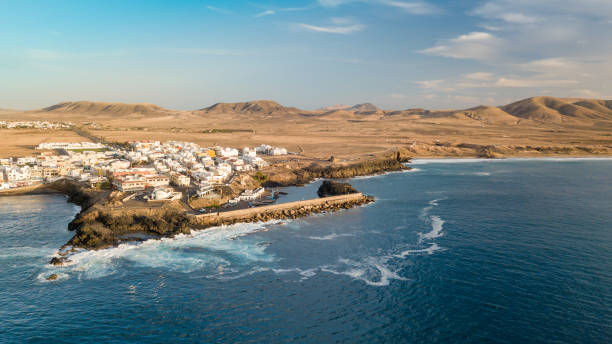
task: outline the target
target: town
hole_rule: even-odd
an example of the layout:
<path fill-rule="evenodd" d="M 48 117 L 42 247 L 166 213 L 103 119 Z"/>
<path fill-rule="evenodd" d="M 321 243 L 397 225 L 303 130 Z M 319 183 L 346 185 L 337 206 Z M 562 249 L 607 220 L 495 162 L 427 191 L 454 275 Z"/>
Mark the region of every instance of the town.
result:
<path fill-rule="evenodd" d="M 68 129 L 73 127 L 72 122 L 59 122 L 37 121 L 0 121 L 0 128 L 11 129 L 23 129 L 27 128 L 40 129 Z"/>
<path fill-rule="evenodd" d="M 261 145 L 255 148 L 205 147 L 189 142 L 170 141 L 163 143 L 159 141 L 131 141 L 124 144 L 107 144 L 87 142 L 74 143 L 58 142 L 41 143 L 35 148 L 42 151 L 38 156 L 32 156 L 0 159 L 0 190 L 5 191 L 16 190 L 54 182 L 63 179 L 76 181 L 95 189 L 105 189 L 128 194 L 125 200 L 138 198 L 142 201 L 165 201 L 181 199 L 186 191 L 188 199 L 197 198 L 211 201 L 202 203 L 218 206 L 222 203 L 234 205 L 241 201 L 254 201 L 263 197 L 265 191 L 263 187 L 244 188 L 239 195 L 220 203 L 221 196 L 215 191 L 220 187 L 229 185 L 244 172 L 255 171 L 268 165 L 262 156 L 283 155 L 288 154 L 286 149 L 267 145 Z"/>

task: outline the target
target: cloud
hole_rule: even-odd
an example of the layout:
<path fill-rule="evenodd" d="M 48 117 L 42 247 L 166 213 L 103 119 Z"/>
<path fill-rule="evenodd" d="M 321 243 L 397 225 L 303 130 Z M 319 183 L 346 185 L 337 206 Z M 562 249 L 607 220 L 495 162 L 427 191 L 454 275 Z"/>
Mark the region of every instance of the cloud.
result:
<path fill-rule="evenodd" d="M 272 15 L 276 14 L 276 11 L 272 10 L 266 10 L 261 12 L 260 12 L 255 15 L 254 17 L 257 18 Z"/>
<path fill-rule="evenodd" d="M 550 58 L 534 60 L 519 64 L 518 67 L 523 70 L 542 73 L 549 72 L 567 72 L 570 70 L 574 70 L 579 67 L 579 63 L 575 62 L 563 57 L 556 57 L 554 58 Z"/>
<path fill-rule="evenodd" d="M 444 80 L 425 80 L 423 81 L 415 81 L 415 83 L 424 89 L 439 91 L 446 92 L 450 92 L 455 91 L 455 88 L 446 86 L 443 85 L 447 82 Z"/>
<path fill-rule="evenodd" d="M 501 78 L 496 81 L 495 86 L 499 87 L 518 88 L 526 88 L 549 87 L 564 87 L 569 85 L 573 85 L 578 82 L 574 80 L 546 80 L 530 78 L 518 79 Z"/>
<path fill-rule="evenodd" d="M 319 0 L 317 1 L 321 6 L 326 7 L 336 7 L 347 3 L 354 2 L 354 0 Z"/>
<path fill-rule="evenodd" d="M 496 1 L 492 1 L 484 4 L 481 6 L 476 8 L 472 13 L 474 15 L 489 19 L 497 19 L 502 20 L 509 23 L 518 24 L 528 24 L 536 22 L 538 18 L 519 12 L 515 12 L 514 9 L 510 9 Z"/>
<path fill-rule="evenodd" d="M 492 73 L 484 72 L 476 72 L 472 73 L 466 74 L 463 76 L 468 79 L 475 80 L 489 80 L 493 79 L 493 75 Z"/>
<path fill-rule="evenodd" d="M 323 26 L 300 23 L 296 24 L 298 28 L 308 31 L 315 32 L 327 33 L 338 34 L 350 34 L 364 30 L 365 26 L 361 24 L 356 23 L 352 23 L 351 19 L 345 18 L 331 18 L 331 22 L 335 25 L 331 26 Z"/>
<path fill-rule="evenodd" d="M 440 56 L 459 59 L 489 60 L 497 56 L 499 51 L 498 47 L 502 44 L 499 39 L 487 32 L 472 32 L 470 33 L 461 35 L 455 38 L 441 41 L 435 46 L 418 51 L 421 53 L 428 55 Z"/>
<path fill-rule="evenodd" d="M 424 1 L 410 1 L 388 0 L 318 0 L 318 4 L 323 7 L 337 7 L 345 4 L 358 2 L 361 3 L 365 3 L 375 5 L 384 5 L 400 9 L 408 13 L 416 15 L 425 15 L 439 13 L 441 12 L 440 8 L 434 5 Z"/>
<path fill-rule="evenodd" d="M 478 41 L 488 40 L 494 37 L 490 34 L 486 32 L 472 32 L 467 34 L 461 35 L 456 38 L 451 40 L 451 42 L 459 42 Z"/>
<path fill-rule="evenodd" d="M 433 5 L 426 2 L 419 1 L 411 2 L 400 1 L 388 0 L 381 0 L 380 3 L 389 6 L 401 9 L 411 14 L 420 15 L 424 15 L 437 13 L 441 12 L 439 8 Z"/>

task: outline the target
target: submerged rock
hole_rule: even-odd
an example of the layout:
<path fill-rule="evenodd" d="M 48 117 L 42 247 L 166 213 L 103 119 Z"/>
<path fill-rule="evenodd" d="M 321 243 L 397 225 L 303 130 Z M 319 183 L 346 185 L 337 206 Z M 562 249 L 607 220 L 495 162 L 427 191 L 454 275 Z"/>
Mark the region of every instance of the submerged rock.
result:
<path fill-rule="evenodd" d="M 322 185 L 318 189 L 317 193 L 319 197 L 325 197 L 343 195 L 355 193 L 360 192 L 347 183 L 338 182 L 334 181 L 324 181 Z"/>
<path fill-rule="evenodd" d="M 66 261 L 67 260 L 63 257 L 53 257 L 50 261 L 49 263 L 53 265 L 63 265 Z"/>
<path fill-rule="evenodd" d="M 49 275 L 46 279 L 49 281 L 57 280 L 59 278 L 58 274 L 54 274 L 56 273 Z"/>

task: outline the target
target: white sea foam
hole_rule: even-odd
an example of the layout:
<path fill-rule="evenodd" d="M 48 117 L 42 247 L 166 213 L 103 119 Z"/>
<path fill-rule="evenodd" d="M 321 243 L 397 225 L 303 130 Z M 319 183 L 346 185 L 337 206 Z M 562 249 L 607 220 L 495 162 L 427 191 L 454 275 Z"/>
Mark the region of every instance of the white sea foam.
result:
<path fill-rule="evenodd" d="M 408 256 L 415 255 L 426 254 L 430 255 L 438 251 L 444 251 L 445 249 L 441 247 L 436 243 L 434 241 L 429 247 L 420 249 L 410 249 L 402 251 L 399 255 L 394 255 L 394 257 L 399 258 L 405 258 Z"/>
<path fill-rule="evenodd" d="M 335 234 L 337 233 L 333 233 L 328 235 L 322 236 L 312 236 L 306 237 L 313 240 L 332 240 L 341 237 L 347 237 L 354 236 L 353 234 L 347 233 Z"/>
<path fill-rule="evenodd" d="M 214 275 L 233 272 L 231 265 L 248 265 L 254 262 L 271 262 L 275 259 L 274 255 L 265 252 L 267 245 L 258 245 L 257 240 L 241 240 L 242 236 L 266 230 L 261 224 L 244 223 L 235 225 L 212 228 L 200 231 L 195 231 L 188 235 L 178 235 L 174 238 L 165 238 L 158 240 L 150 240 L 140 243 L 126 243 L 113 248 L 94 251 L 81 250 L 69 256 L 71 262 L 63 266 L 47 266 L 45 274 L 61 272 L 87 279 L 103 277 L 115 273 L 119 263 L 126 262 L 142 266 L 167 269 L 187 273 L 202 269 L 212 271 Z"/>
<path fill-rule="evenodd" d="M 433 215 L 429 217 L 432 228 L 430 232 L 424 233 L 419 233 L 419 243 L 420 243 L 425 240 L 432 240 L 439 237 L 443 236 L 443 232 L 442 231 L 445 221 L 440 218 L 439 216 Z"/>
<path fill-rule="evenodd" d="M 47 278 L 53 273 L 44 272 L 43 273 L 39 273 L 37 276 L 37 280 L 42 283 L 54 282 L 66 279 L 70 276 L 69 275 L 65 273 L 56 273 L 57 277 L 57 278 L 53 280 L 49 280 Z"/>
<path fill-rule="evenodd" d="M 386 264 L 390 257 L 368 257 L 362 261 L 358 261 L 347 259 L 339 259 L 339 263 L 335 266 L 320 267 L 321 271 L 339 275 L 345 275 L 357 280 L 363 281 L 365 283 L 372 286 L 388 286 L 391 280 L 407 281 L 408 279 L 401 276 L 396 271 L 392 271 Z"/>

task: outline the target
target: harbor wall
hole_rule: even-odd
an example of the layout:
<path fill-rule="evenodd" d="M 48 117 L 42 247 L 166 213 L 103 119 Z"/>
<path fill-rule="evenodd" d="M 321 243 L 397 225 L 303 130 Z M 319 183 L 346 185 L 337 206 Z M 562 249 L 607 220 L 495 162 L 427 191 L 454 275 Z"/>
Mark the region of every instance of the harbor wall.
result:
<path fill-rule="evenodd" d="M 354 203 L 364 201 L 366 197 L 361 193 L 354 193 L 345 195 L 335 196 L 283 203 L 238 210 L 195 215 L 195 221 L 204 223 L 230 219 L 237 220 L 248 218 L 254 218 L 260 215 L 269 214 L 276 214 L 298 210 L 304 211 L 313 208 L 325 209 L 330 208 L 337 208 L 345 204 Z"/>

